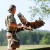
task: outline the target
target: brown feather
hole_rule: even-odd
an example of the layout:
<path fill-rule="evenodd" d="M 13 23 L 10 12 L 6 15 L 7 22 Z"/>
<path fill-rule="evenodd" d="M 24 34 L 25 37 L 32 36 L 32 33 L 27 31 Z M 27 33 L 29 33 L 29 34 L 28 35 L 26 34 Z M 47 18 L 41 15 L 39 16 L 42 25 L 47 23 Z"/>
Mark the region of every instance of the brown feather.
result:
<path fill-rule="evenodd" d="M 27 25 L 32 26 L 30 27 L 35 29 L 40 27 L 44 25 L 44 22 L 42 20 L 40 21 L 41 20 L 33 22 L 27 22 L 29 23 Z"/>
<path fill-rule="evenodd" d="M 21 22 L 24 26 L 29 27 L 29 26 L 34 29 L 38 28 L 44 25 L 44 22 L 42 20 L 38 20 L 37 22 L 37 20 L 34 22 L 28 22 L 24 16 L 20 13 L 19 12 L 18 16 Z"/>

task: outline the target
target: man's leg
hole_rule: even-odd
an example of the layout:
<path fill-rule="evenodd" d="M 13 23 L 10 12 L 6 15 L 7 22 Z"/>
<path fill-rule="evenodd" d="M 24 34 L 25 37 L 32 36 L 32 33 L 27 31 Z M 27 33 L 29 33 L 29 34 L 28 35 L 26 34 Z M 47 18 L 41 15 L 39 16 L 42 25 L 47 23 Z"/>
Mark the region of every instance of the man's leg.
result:
<path fill-rule="evenodd" d="M 13 38 L 11 44 L 12 47 L 15 48 L 19 48 L 20 46 L 19 40 L 18 40 L 16 35 L 12 35 L 14 36 L 11 38 Z"/>
<path fill-rule="evenodd" d="M 16 50 L 16 48 L 11 47 L 11 39 L 8 39 L 8 50 Z"/>
<path fill-rule="evenodd" d="M 6 37 L 7 35 L 8 43 L 8 50 L 16 50 L 16 48 L 11 47 L 11 43 L 12 39 L 11 40 L 12 34 L 8 32 L 7 31 Z"/>

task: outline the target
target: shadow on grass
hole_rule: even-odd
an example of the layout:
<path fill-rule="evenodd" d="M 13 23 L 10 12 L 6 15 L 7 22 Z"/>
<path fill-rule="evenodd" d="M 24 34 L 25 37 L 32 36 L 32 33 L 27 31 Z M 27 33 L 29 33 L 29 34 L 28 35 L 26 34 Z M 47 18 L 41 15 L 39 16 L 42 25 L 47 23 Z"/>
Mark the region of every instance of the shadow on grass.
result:
<path fill-rule="evenodd" d="M 30 49 L 22 49 L 25 50 L 50 50 L 50 47 L 44 47 L 46 48 L 42 48 Z"/>

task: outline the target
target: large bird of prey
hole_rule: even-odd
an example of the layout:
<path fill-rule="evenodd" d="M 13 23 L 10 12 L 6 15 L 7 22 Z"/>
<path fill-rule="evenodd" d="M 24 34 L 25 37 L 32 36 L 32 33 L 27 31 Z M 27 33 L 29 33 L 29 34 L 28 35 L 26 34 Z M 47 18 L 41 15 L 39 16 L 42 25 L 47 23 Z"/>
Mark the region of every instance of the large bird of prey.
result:
<path fill-rule="evenodd" d="M 39 28 L 44 25 L 45 22 L 41 21 L 43 20 L 38 20 L 37 22 L 37 20 L 34 22 L 28 22 L 24 16 L 20 13 L 19 12 L 18 16 L 21 22 L 25 27 L 25 29 L 30 30 Z"/>

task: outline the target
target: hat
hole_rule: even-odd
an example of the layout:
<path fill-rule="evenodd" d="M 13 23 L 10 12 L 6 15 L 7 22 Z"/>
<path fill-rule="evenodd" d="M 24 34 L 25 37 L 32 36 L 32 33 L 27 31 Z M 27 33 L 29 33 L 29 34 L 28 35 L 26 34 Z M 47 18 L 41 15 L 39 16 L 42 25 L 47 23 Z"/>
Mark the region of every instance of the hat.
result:
<path fill-rule="evenodd" d="M 13 5 L 10 5 L 8 12 L 9 11 L 10 11 L 17 6 Z"/>

